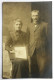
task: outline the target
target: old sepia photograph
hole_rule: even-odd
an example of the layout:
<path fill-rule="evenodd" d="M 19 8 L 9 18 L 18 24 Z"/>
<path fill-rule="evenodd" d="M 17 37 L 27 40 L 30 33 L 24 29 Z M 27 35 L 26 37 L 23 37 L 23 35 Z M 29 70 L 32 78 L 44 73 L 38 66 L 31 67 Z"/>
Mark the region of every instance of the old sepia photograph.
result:
<path fill-rule="evenodd" d="M 5 79 L 15 79 L 32 78 L 52 78 L 52 1 L 44 1 L 42 2 L 3 2 L 2 5 L 2 78 Z"/>

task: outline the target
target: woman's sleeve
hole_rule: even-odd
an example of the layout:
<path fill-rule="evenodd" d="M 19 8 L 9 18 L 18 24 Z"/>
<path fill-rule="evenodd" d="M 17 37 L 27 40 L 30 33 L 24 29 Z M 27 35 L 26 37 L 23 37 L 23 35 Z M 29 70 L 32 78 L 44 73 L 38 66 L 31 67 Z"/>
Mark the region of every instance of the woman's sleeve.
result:
<path fill-rule="evenodd" d="M 9 52 L 11 49 L 12 44 L 12 40 L 11 37 L 7 37 L 7 40 L 5 44 L 5 49 Z"/>

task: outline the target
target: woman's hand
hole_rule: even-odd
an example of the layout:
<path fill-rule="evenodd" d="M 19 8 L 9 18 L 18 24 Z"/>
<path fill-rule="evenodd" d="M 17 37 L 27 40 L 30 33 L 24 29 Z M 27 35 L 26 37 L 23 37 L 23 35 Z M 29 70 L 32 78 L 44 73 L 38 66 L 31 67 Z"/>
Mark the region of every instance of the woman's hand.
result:
<path fill-rule="evenodd" d="M 15 53 L 15 50 L 11 50 L 10 53 Z"/>

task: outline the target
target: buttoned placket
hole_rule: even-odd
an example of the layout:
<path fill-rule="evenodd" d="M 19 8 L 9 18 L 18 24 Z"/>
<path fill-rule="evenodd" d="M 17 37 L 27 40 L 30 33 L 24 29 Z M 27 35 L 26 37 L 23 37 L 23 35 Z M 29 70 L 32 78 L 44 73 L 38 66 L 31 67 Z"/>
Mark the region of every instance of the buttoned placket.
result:
<path fill-rule="evenodd" d="M 38 29 L 38 25 L 34 25 L 35 29 L 34 30 L 34 43 L 36 47 L 36 30 Z"/>

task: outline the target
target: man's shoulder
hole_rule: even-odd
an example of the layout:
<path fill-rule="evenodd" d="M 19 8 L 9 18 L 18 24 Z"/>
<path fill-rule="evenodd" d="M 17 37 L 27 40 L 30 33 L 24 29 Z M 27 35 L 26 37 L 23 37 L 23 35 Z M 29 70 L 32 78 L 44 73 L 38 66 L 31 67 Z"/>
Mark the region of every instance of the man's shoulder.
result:
<path fill-rule="evenodd" d="M 28 31 L 32 30 L 34 25 L 32 24 L 34 23 L 30 23 L 30 27 L 29 25 L 27 28 Z"/>
<path fill-rule="evenodd" d="M 44 21 L 43 20 L 40 24 L 44 26 L 47 26 L 48 24 L 48 23 Z"/>

